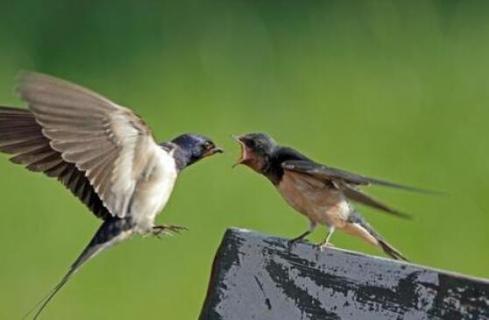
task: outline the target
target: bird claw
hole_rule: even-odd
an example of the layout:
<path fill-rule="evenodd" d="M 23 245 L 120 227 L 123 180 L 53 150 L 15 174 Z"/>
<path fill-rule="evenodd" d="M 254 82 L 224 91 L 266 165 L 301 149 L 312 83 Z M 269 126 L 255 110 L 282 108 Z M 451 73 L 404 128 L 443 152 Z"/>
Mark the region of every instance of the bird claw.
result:
<path fill-rule="evenodd" d="M 303 243 L 308 243 L 308 239 L 307 241 L 304 237 L 298 237 L 287 241 L 288 247 L 290 250 L 295 245 L 302 242 Z"/>
<path fill-rule="evenodd" d="M 320 251 L 323 252 L 328 248 L 332 248 L 336 247 L 330 242 L 328 242 L 326 243 L 320 244 L 319 247 Z"/>
<path fill-rule="evenodd" d="M 161 238 L 162 235 L 170 235 L 181 234 L 182 231 L 186 231 L 189 229 L 185 227 L 177 225 L 170 225 L 162 224 L 164 225 L 158 225 L 154 226 L 153 225 L 152 234 L 158 238 Z"/>
<path fill-rule="evenodd" d="M 287 244 L 289 250 L 293 248 L 292 247 L 296 244 L 298 240 L 294 239 L 290 240 L 289 241 L 288 239 Z"/>

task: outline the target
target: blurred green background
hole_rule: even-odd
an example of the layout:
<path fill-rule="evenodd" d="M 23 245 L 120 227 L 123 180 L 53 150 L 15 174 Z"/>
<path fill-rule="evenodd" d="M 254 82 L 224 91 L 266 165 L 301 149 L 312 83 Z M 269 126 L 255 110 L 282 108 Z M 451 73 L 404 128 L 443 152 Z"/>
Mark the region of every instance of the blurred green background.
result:
<path fill-rule="evenodd" d="M 448 196 L 428 196 L 372 187 L 370 193 L 415 216 L 414 221 L 402 221 L 362 207 L 362 212 L 383 235 L 416 263 L 489 278 L 489 59 L 489 1 L 172 1 L 50 1 L 1 1 L 0 10 L 0 104 L 23 105 L 13 93 L 16 73 L 23 69 L 48 73 L 85 85 L 133 109 L 145 119 L 162 141 L 183 132 L 198 132 L 210 136 L 228 152 L 195 165 L 183 173 L 169 204 L 157 221 L 185 225 L 191 230 L 183 235 L 159 240 L 152 237 L 134 239 L 105 252 L 85 266 L 45 310 L 44 319 L 197 319 L 205 295 L 213 256 L 225 229 L 232 225 L 286 237 L 296 236 L 306 228 L 308 222 L 285 204 L 269 182 L 244 167 L 230 169 L 239 152 L 230 134 L 265 130 L 283 144 L 294 146 L 319 161 L 345 169 L 398 182 L 446 191 Z M 18 319 L 59 280 L 100 224 L 80 202 L 55 181 L 12 165 L 3 154 L 0 160 L 1 213 L 0 218 L 0 319 Z M 336 246 L 381 255 L 379 251 L 338 232 L 332 239 Z M 325 235 L 323 228 L 310 238 L 317 242 Z"/>

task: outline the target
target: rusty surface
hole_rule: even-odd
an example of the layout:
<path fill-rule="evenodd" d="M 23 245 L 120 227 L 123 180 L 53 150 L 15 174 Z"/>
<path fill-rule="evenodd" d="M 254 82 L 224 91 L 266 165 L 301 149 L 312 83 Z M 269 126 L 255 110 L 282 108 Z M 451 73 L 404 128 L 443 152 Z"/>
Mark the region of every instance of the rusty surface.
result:
<path fill-rule="evenodd" d="M 215 258 L 207 296 L 199 320 L 227 320 L 266 319 L 270 320 L 323 319 L 489 319 L 489 281 L 431 269 L 416 265 L 329 248 L 324 252 L 309 244 L 298 244 L 290 248 L 285 240 L 238 229 L 228 229 Z"/>

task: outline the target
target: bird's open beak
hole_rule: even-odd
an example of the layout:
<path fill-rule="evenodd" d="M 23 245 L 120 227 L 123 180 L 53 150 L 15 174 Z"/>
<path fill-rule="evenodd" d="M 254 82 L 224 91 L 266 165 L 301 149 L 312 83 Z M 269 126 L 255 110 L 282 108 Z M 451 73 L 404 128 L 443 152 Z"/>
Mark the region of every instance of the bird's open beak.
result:
<path fill-rule="evenodd" d="M 247 149 L 243 141 L 241 136 L 232 135 L 232 138 L 239 144 L 241 148 L 241 152 L 240 157 L 232 167 L 233 168 L 234 168 L 238 165 L 243 164 L 247 159 Z"/>

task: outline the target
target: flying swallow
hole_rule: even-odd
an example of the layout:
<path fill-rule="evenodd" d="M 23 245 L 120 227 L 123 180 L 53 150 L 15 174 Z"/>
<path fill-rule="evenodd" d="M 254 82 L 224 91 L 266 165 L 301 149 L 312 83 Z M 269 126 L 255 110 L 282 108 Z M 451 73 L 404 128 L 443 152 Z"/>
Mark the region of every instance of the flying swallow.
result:
<path fill-rule="evenodd" d="M 223 151 L 209 139 L 197 134 L 183 134 L 168 142 L 156 143 L 151 131 L 144 121 L 129 109 L 119 105 L 92 91 L 66 81 L 38 73 L 26 73 L 21 76 L 17 92 L 27 105 L 28 109 L 0 107 L 0 151 L 13 155 L 10 160 L 35 172 L 41 172 L 58 180 L 89 208 L 91 212 L 104 221 L 89 243 L 61 280 L 35 307 L 40 306 L 34 316 L 35 320 L 54 296 L 81 266 L 103 250 L 136 234 L 159 234 L 178 232 L 184 227 L 170 225 L 155 225 L 155 217 L 166 205 L 180 172 L 190 165 L 204 158 Z"/>
<path fill-rule="evenodd" d="M 355 209 L 351 202 L 357 202 L 403 218 L 408 218 L 408 215 L 384 204 L 360 191 L 359 187 L 370 185 L 378 185 L 413 191 L 428 192 L 428 191 L 363 176 L 317 163 L 294 149 L 278 145 L 270 136 L 262 133 L 250 133 L 235 138 L 241 147 L 241 156 L 235 165 L 243 164 L 269 179 L 289 205 L 308 218 L 310 223 L 308 230 L 290 241 L 292 243 L 301 240 L 313 232 L 317 225 L 326 225 L 329 231 L 325 239 L 320 244 L 321 250 L 327 247 L 334 231 L 338 229 L 348 234 L 359 237 L 372 245 L 379 247 L 388 255 L 395 259 L 408 260 L 400 252 L 384 240 L 366 221 Z"/>

